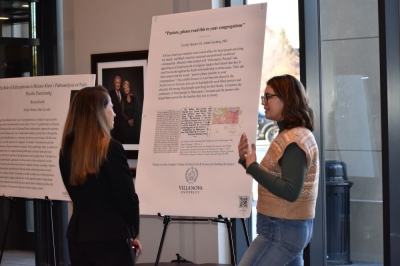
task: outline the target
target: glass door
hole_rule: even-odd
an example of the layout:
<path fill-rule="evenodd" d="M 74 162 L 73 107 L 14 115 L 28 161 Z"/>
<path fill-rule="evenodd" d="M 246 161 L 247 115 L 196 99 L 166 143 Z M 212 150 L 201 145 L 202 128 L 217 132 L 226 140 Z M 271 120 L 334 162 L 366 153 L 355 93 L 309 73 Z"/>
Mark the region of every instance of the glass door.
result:
<path fill-rule="evenodd" d="M 38 76 L 38 56 L 39 40 L 36 33 L 37 29 L 36 18 L 38 0 L 12 1 L 0 0 L 0 79 L 33 76 Z M 35 229 L 33 200 L 21 198 L 15 199 L 0 197 L 0 235 L 3 236 L 7 233 L 6 241 L 4 242 L 5 256 L 9 258 L 24 256 L 25 262 L 34 264 L 35 260 L 34 250 L 41 245 L 35 245 Z M 6 231 L 6 225 L 9 222 L 10 225 Z M 10 211 L 12 215 L 9 217 Z"/>
<path fill-rule="evenodd" d="M 343 265 L 353 263 L 353 265 L 383 265 L 383 211 L 382 188 L 382 163 L 380 85 L 378 7 L 378 0 L 363 1 L 335 1 L 321 0 L 320 7 L 322 114 L 324 142 L 326 194 L 326 207 L 327 265 Z"/>
<path fill-rule="evenodd" d="M 39 45 L 39 41 L 36 37 L 36 3 L 28 1 L 0 1 L 0 57 L 0 78 L 8 78 L 30 76 L 36 76 L 38 73 L 38 67 L 37 63 L 38 59 L 37 52 L 37 46 Z"/>

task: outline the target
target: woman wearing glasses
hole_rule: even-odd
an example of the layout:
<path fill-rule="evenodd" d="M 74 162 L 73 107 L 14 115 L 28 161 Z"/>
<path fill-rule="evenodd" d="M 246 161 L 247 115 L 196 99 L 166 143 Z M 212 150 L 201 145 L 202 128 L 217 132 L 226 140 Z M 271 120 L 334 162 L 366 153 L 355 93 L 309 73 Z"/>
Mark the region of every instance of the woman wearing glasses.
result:
<path fill-rule="evenodd" d="M 238 144 L 239 162 L 246 169 L 246 173 L 250 175 L 259 183 L 258 190 L 257 217 L 257 236 L 246 252 L 239 265 L 304 265 L 303 258 L 303 250 L 310 241 L 312 234 L 313 219 L 315 215 L 315 207 L 318 189 L 319 163 L 318 148 L 312 132 L 314 128 L 314 116 L 313 111 L 309 106 L 308 99 L 304 88 L 300 81 L 289 75 L 272 77 L 267 83 L 265 94 L 261 96 L 266 118 L 276 121 L 279 127 L 279 134 L 272 142 L 266 154 L 259 165 L 256 160 L 256 148 L 254 143 L 249 146 L 247 136 L 243 133 Z"/>

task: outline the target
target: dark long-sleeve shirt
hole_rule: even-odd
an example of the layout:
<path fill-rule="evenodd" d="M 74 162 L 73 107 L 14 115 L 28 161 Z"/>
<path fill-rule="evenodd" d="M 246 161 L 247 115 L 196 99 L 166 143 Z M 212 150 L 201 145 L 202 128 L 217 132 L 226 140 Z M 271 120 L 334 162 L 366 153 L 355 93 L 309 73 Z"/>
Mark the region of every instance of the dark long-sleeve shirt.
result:
<path fill-rule="evenodd" d="M 288 201 L 293 202 L 299 198 L 301 192 L 305 181 L 307 160 L 305 152 L 295 143 L 291 143 L 285 150 L 283 155 L 279 161 L 279 164 L 281 168 L 282 176 L 280 177 L 270 174 L 261 168 L 257 162 L 253 162 L 246 170 L 246 173 L 250 174 L 255 180 L 273 194 Z M 246 168 L 246 164 L 245 160 L 239 160 L 239 163 Z M 281 132 L 283 129 L 281 123 L 277 123 Z"/>

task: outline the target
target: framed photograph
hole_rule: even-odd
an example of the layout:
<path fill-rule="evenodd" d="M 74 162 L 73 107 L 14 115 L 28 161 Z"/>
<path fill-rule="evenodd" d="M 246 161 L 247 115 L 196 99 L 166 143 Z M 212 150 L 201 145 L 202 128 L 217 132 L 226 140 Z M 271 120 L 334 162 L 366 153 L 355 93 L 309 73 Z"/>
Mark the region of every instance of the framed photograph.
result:
<path fill-rule="evenodd" d="M 111 133 L 112 137 L 122 143 L 127 153 L 129 159 L 137 159 L 138 155 L 140 136 L 141 122 L 144 94 L 144 87 L 147 64 L 148 56 L 148 51 L 135 51 L 131 52 L 124 52 L 101 54 L 91 54 L 91 70 L 92 74 L 96 74 L 96 85 L 101 85 L 108 89 L 112 101 L 114 106 L 114 111 L 117 115 L 114 119 L 114 127 Z"/>

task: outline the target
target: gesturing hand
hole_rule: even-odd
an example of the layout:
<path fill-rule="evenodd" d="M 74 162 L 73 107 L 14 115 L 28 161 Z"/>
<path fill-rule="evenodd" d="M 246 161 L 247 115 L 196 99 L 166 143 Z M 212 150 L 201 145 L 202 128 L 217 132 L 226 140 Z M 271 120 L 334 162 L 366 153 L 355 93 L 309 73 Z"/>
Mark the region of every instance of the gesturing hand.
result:
<path fill-rule="evenodd" d="M 248 149 L 244 152 L 246 152 L 246 168 L 248 168 L 251 163 L 252 165 L 252 163 L 257 161 L 256 154 L 256 147 L 254 143 L 251 146 L 251 150 L 248 150 Z"/>
<path fill-rule="evenodd" d="M 240 160 L 246 160 L 246 151 L 247 151 L 249 147 L 248 146 L 248 141 L 247 137 L 245 133 L 242 133 L 238 146 L 238 152 Z"/>

